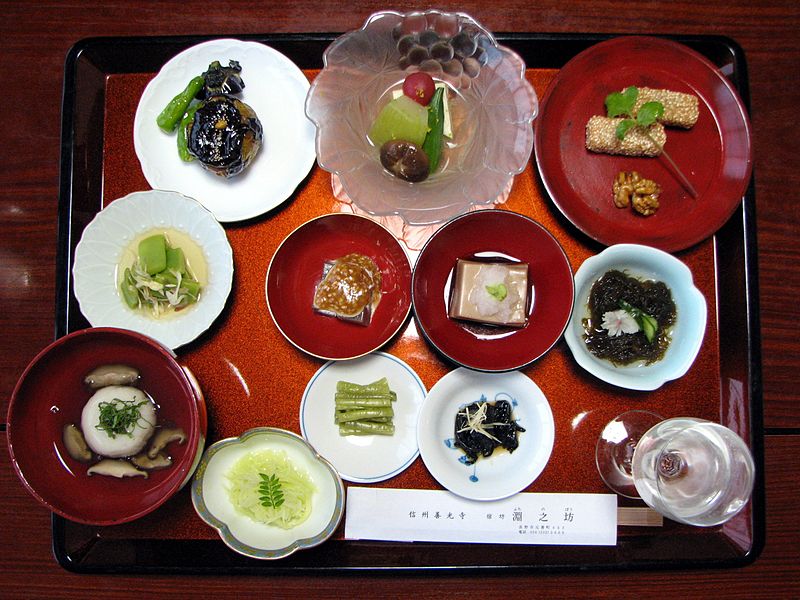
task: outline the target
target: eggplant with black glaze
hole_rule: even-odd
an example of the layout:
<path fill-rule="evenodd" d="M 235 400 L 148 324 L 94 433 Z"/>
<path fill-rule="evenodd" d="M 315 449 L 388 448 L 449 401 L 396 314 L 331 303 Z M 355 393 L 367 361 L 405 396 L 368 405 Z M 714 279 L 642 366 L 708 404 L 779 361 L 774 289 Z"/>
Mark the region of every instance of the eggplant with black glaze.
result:
<path fill-rule="evenodd" d="M 202 75 L 204 81 L 203 98 L 207 99 L 214 96 L 224 94 L 228 95 L 241 93 L 245 86 L 244 82 L 240 75 L 242 68 L 239 62 L 234 60 L 230 60 L 228 67 L 223 67 L 219 61 L 213 61 Z"/>
<path fill-rule="evenodd" d="M 255 157 L 261 147 L 263 135 L 263 128 L 257 116 L 251 107 L 237 98 L 222 94 L 209 98 L 200 104 L 187 128 L 186 135 L 188 153 L 199 161 L 204 168 L 217 175 L 228 178 L 240 174 Z"/>

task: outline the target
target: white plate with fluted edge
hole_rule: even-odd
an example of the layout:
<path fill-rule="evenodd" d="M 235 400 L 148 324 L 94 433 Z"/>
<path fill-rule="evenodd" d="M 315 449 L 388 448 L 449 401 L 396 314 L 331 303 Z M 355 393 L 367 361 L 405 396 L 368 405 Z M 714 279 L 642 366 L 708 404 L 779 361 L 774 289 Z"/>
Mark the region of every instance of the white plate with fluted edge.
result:
<path fill-rule="evenodd" d="M 135 331 L 150 336 L 169 348 L 174 349 L 193 340 L 208 329 L 223 310 L 232 287 L 233 271 L 232 250 L 224 230 L 211 213 L 196 201 L 179 193 L 157 190 L 133 193 L 110 202 L 85 228 L 75 251 L 75 258 L 72 270 L 75 294 L 82 313 L 93 327 L 116 327 Z M 197 303 L 179 312 L 160 319 L 156 319 L 128 307 L 121 296 L 118 286 L 118 268 L 123 257 L 137 237 L 149 232 L 157 233 L 174 229 L 189 237 L 201 250 L 206 263 L 208 280 Z"/>
<path fill-rule="evenodd" d="M 419 413 L 418 442 L 422 460 L 433 477 L 450 492 L 470 500 L 489 501 L 507 498 L 525 489 L 537 479 L 547 464 L 553 448 L 555 431 L 553 415 L 547 399 L 537 384 L 521 372 L 489 373 L 459 368 L 446 374 L 431 389 Z M 512 404 L 512 418 L 526 431 L 518 433 L 518 447 L 512 454 L 500 447 L 488 457 L 481 456 L 473 465 L 467 465 L 465 452 L 454 446 L 455 415 L 464 406 L 483 399 L 490 402 L 505 400 Z"/>
<path fill-rule="evenodd" d="M 199 463 L 192 485 L 192 502 L 197 513 L 206 523 L 215 528 L 226 545 L 236 552 L 257 559 L 280 559 L 297 551 L 319 545 L 332 536 L 341 521 L 345 504 L 345 488 L 340 476 L 330 463 L 315 453 L 308 443 L 295 433 L 277 428 L 259 427 L 247 431 L 238 437 L 218 441 L 207 449 Z M 227 474 L 240 458 L 250 453 L 263 450 L 283 451 L 295 467 L 308 475 L 315 488 L 311 500 L 311 513 L 305 521 L 289 529 L 258 522 L 237 511 L 228 494 Z"/>
<path fill-rule="evenodd" d="M 665 383 L 683 376 L 688 371 L 698 354 L 704 338 L 707 320 L 707 306 L 704 296 L 694 285 L 691 270 L 680 260 L 667 252 L 652 247 L 636 244 L 618 244 L 609 247 L 584 261 L 575 273 L 575 300 L 571 317 L 563 336 L 577 363 L 588 372 L 605 382 L 627 389 L 646 391 L 657 389 Z M 588 303 L 592 286 L 603 274 L 612 269 L 620 270 L 637 279 L 663 281 L 671 291 L 677 314 L 671 333 L 671 341 L 662 359 L 647 365 L 639 363 L 616 366 L 609 361 L 597 357 L 589 351 L 583 338 L 584 328 L 583 322 L 590 314 Z"/>
<path fill-rule="evenodd" d="M 358 483 L 374 483 L 394 477 L 410 466 L 419 454 L 417 442 L 417 415 L 427 392 L 420 378 L 405 362 L 387 353 L 375 352 L 357 359 L 328 362 L 317 371 L 306 386 L 300 406 L 300 425 L 303 436 L 317 452 L 331 462 L 345 480 Z M 336 383 L 341 380 L 364 385 L 387 377 L 390 389 L 398 395 L 394 405 L 394 435 L 341 436 L 334 420 Z"/>
<path fill-rule="evenodd" d="M 291 196 L 309 172 L 316 158 L 315 145 L 315 125 L 305 116 L 304 103 L 310 84 L 302 71 L 283 54 L 264 44 L 233 39 L 218 39 L 192 46 L 169 60 L 145 88 L 136 111 L 134 126 L 134 147 L 145 177 L 154 189 L 174 190 L 195 198 L 213 213 L 220 222 L 233 222 L 256 217 L 278 206 Z M 229 60 L 240 61 L 245 88 L 236 96 L 254 109 L 263 127 L 263 142 L 258 154 L 243 173 L 228 179 L 212 174 L 194 162 L 184 162 L 178 157 L 175 133 L 169 134 L 160 130 L 155 119 L 173 97 L 182 91 L 192 78 L 205 72 L 215 59 L 227 66 Z"/>

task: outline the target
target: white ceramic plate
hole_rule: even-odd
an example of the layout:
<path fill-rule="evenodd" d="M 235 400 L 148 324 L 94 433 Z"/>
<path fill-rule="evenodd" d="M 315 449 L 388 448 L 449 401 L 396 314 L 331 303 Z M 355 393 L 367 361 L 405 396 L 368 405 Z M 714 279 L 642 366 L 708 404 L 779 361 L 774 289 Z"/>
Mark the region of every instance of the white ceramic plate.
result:
<path fill-rule="evenodd" d="M 694 285 L 691 270 L 681 261 L 667 252 L 647 246 L 635 244 L 616 244 L 585 260 L 575 274 L 575 300 L 570 321 L 564 333 L 565 340 L 578 364 L 594 376 L 608 383 L 627 389 L 650 391 L 656 389 L 668 381 L 681 377 L 689 370 L 700 350 L 705 333 L 707 318 L 707 306 L 704 296 Z M 664 282 L 670 289 L 677 309 L 677 317 L 671 333 L 672 340 L 662 359 L 649 365 L 637 364 L 617 366 L 592 354 L 587 348 L 583 338 L 583 320 L 589 316 L 588 300 L 593 283 L 610 269 L 617 269 L 644 280 L 651 279 Z"/>
<path fill-rule="evenodd" d="M 232 250 L 224 231 L 213 215 L 196 201 L 175 192 L 153 190 L 134 193 L 110 202 L 86 227 L 76 248 L 73 268 L 74 292 L 82 312 L 93 327 L 116 327 L 135 331 L 150 336 L 169 348 L 174 349 L 193 340 L 207 330 L 223 309 L 231 290 L 233 274 Z M 208 281 L 197 303 L 180 312 L 162 319 L 155 319 L 129 308 L 122 299 L 117 284 L 117 269 L 124 252 L 137 237 L 149 231 L 162 231 L 174 229 L 187 235 L 201 248 L 207 265 Z"/>
<path fill-rule="evenodd" d="M 337 528 L 344 512 L 345 489 L 341 479 L 332 466 L 314 452 L 312 448 L 297 434 L 276 428 L 263 427 L 249 430 L 237 438 L 231 438 L 217 442 L 208 448 L 201 459 L 192 486 L 192 502 L 199 516 L 207 523 L 216 529 L 225 544 L 238 553 L 258 559 L 280 559 L 298 550 L 316 546 L 328 539 Z M 306 521 L 288 530 L 257 522 L 236 511 L 226 492 L 226 474 L 243 455 L 263 449 L 285 451 L 293 464 L 308 474 L 316 489 L 312 497 L 312 510 Z"/>
<path fill-rule="evenodd" d="M 459 368 L 441 378 L 431 389 L 419 413 L 418 441 L 421 456 L 429 471 L 440 484 L 453 493 L 467 499 L 485 501 L 504 499 L 527 488 L 541 473 L 549 460 L 554 442 L 554 420 L 548 401 L 538 386 L 529 378 L 518 371 L 502 373 L 488 373 Z M 512 403 L 514 420 L 526 430 L 518 434 L 519 446 L 512 454 L 499 448 L 488 458 L 481 457 L 472 465 L 464 464 L 465 453 L 453 445 L 455 417 L 460 407 L 479 401 L 484 397 L 489 401 L 506 400 Z"/>
<path fill-rule="evenodd" d="M 153 188 L 178 191 L 196 199 L 212 212 L 219 221 L 227 222 L 238 221 L 261 215 L 285 201 L 309 172 L 315 159 L 315 125 L 305 116 L 304 105 L 309 83 L 302 71 L 284 55 L 263 44 L 232 39 L 219 39 L 193 46 L 169 60 L 147 86 L 138 105 L 134 125 L 134 146 L 146 179 Z M 254 109 L 263 127 L 263 145 L 255 159 L 241 175 L 228 179 L 214 175 L 194 163 L 185 163 L 177 156 L 176 135 L 162 132 L 156 124 L 156 117 L 171 99 L 185 88 L 192 78 L 203 73 L 215 59 L 227 66 L 229 60 L 240 61 L 245 88 L 238 97 Z"/>
<path fill-rule="evenodd" d="M 374 353 L 349 361 L 331 361 L 322 366 L 307 384 L 300 406 L 300 424 L 302 433 L 317 452 L 331 462 L 345 480 L 360 483 L 371 483 L 386 480 L 402 472 L 415 460 L 419 453 L 416 430 L 418 413 L 426 392 L 424 385 L 415 372 L 400 359 L 385 353 Z M 397 395 L 394 410 L 395 435 L 340 436 L 334 420 L 334 400 L 337 381 L 342 380 L 360 384 L 370 383 L 386 376 L 390 387 Z"/>

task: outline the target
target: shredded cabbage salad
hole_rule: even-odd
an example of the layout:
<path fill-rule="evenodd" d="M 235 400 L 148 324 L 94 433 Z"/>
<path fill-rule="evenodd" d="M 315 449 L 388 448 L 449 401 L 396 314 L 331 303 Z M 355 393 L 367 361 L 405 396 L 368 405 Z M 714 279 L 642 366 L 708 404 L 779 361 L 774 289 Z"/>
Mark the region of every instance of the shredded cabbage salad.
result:
<path fill-rule="evenodd" d="M 312 509 L 312 497 L 316 489 L 308 473 L 297 468 L 292 462 L 285 451 L 268 449 L 251 452 L 245 455 L 236 462 L 227 474 L 228 484 L 227 490 L 229 498 L 237 512 L 255 521 L 288 529 L 295 527 L 308 519 Z M 279 482 L 282 501 L 279 505 L 275 506 L 264 500 L 260 489 L 263 479 L 262 474 L 266 477 L 275 476 Z"/>

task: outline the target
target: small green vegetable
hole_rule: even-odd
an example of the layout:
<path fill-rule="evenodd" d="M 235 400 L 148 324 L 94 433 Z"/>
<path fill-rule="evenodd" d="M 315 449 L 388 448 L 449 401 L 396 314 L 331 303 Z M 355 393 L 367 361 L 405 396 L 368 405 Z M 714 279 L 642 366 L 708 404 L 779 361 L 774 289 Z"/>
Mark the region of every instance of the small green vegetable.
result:
<path fill-rule="evenodd" d="M 444 119 L 444 88 L 438 87 L 435 92 L 428 107 L 428 126 L 429 130 L 421 147 L 428 157 L 429 161 L 429 173 L 434 173 L 438 167 L 441 157 L 443 141 Z"/>
<path fill-rule="evenodd" d="M 128 306 L 131 308 L 138 308 L 139 304 L 139 295 L 135 284 L 135 280 L 131 272 L 130 268 L 125 268 L 123 279 L 120 284 L 120 288 L 123 298 Z"/>
<path fill-rule="evenodd" d="M 504 283 L 500 283 L 493 285 L 486 285 L 485 287 L 487 292 L 493 297 L 497 300 L 501 302 L 507 297 L 507 288 Z"/>
<path fill-rule="evenodd" d="M 183 117 L 189 105 L 198 93 L 204 86 L 204 78 L 201 76 L 195 76 L 189 83 L 184 90 L 172 99 L 157 117 L 156 121 L 159 128 L 168 133 L 173 132 Z"/>
<path fill-rule="evenodd" d="M 187 134 L 188 126 L 193 122 L 195 113 L 202 104 L 194 104 L 188 108 L 179 125 L 177 136 L 177 147 L 179 156 L 183 162 L 190 162 L 194 160 L 194 156 L 189 153 Z"/>
<path fill-rule="evenodd" d="M 284 497 L 281 483 L 275 474 L 268 476 L 263 473 L 259 473 L 261 480 L 258 490 L 260 495 L 259 498 L 261 505 L 267 508 L 279 508 L 284 502 Z"/>
<path fill-rule="evenodd" d="M 627 117 L 618 124 L 616 131 L 617 138 L 622 140 L 631 128 L 638 127 L 645 129 L 654 123 L 663 116 L 664 108 L 662 103 L 656 101 L 648 102 L 642 105 L 634 116 L 633 111 L 638 95 L 638 89 L 634 86 L 630 86 L 622 92 L 613 92 L 606 97 L 605 102 L 608 117 Z"/>
<path fill-rule="evenodd" d="M 138 255 L 144 269 L 148 274 L 153 275 L 162 271 L 167 267 L 166 246 L 167 248 L 166 239 L 163 234 L 157 234 L 143 239 L 138 246 Z"/>
<path fill-rule="evenodd" d="M 620 300 L 619 303 L 620 307 L 631 315 L 635 320 L 644 333 L 646 338 L 649 343 L 652 343 L 656 336 L 658 329 L 658 324 L 655 318 L 639 309 L 634 307 L 624 300 Z"/>
<path fill-rule="evenodd" d="M 133 438 L 132 431 L 139 425 L 139 421 L 143 420 L 139 407 L 148 403 L 146 399 L 136 404 L 135 401 L 126 401 L 115 398 L 110 402 L 102 402 L 98 404 L 99 412 L 99 422 L 95 427 L 106 432 L 110 438 L 115 439 L 117 435 L 126 435 Z"/>
<path fill-rule="evenodd" d="M 364 385 L 343 381 L 338 381 L 335 397 L 334 421 L 338 426 L 340 435 L 393 435 L 394 431 L 393 419 L 394 413 L 392 404 L 397 398 L 396 393 L 389 389 L 388 381 L 385 377 L 378 380 Z"/>

